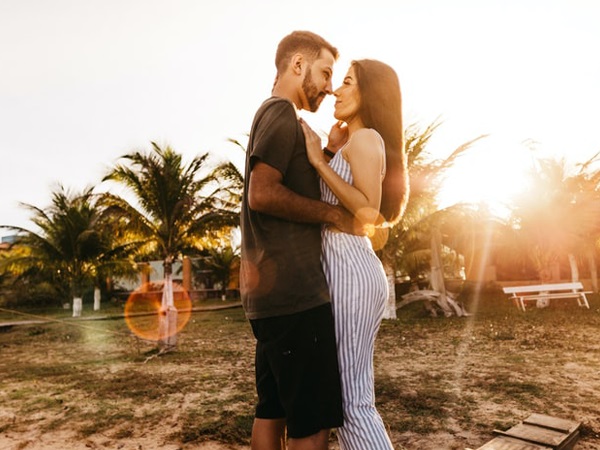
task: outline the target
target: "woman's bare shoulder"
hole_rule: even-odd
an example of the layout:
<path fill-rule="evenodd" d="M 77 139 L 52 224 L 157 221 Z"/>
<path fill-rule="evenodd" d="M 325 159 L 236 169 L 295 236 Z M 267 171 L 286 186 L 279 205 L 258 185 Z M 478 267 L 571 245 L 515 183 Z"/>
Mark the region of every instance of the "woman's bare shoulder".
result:
<path fill-rule="evenodd" d="M 349 145 L 352 149 L 351 151 L 364 151 L 383 150 L 383 141 L 380 135 L 376 130 L 368 128 L 363 128 L 358 130 L 353 133 L 350 140 Z"/>

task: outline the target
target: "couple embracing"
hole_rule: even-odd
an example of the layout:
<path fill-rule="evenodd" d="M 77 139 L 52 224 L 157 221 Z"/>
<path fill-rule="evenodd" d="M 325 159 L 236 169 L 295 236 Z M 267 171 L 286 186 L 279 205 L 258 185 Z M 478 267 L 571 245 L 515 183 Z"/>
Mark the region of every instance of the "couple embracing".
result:
<path fill-rule="evenodd" d="M 404 147 L 400 89 L 397 75 L 391 67 L 374 59 L 353 61 L 340 87 L 334 91 L 332 85 L 333 68 L 338 56 L 338 50 L 321 37 L 311 32 L 295 31 L 279 42 L 275 60 L 277 74 L 271 96 L 258 108 L 252 125 L 247 153 L 242 211 L 242 257 L 241 286 L 242 302 L 256 339 L 255 372 L 258 397 L 250 446 L 255 450 L 309 450 L 327 450 L 330 430 L 336 428 L 341 450 L 387 450 L 393 448 L 382 420 L 375 407 L 373 361 L 374 344 L 388 294 L 388 285 L 381 263 L 373 249 L 366 230 L 393 224 L 401 217 L 408 197 L 408 179 Z M 322 149 L 320 137 L 297 115 L 300 109 L 316 112 L 325 95 L 335 95 L 335 124 L 331 130 L 327 147 Z"/>

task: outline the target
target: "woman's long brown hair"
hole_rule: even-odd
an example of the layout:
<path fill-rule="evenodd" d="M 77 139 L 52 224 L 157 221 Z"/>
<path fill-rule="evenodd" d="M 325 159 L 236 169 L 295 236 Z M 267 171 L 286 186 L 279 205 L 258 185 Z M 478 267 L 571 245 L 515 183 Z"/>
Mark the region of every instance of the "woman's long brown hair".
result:
<path fill-rule="evenodd" d="M 386 173 L 382 185 L 382 196 L 380 208 L 380 212 L 386 222 L 392 224 L 399 221 L 403 214 L 408 200 L 409 191 L 408 174 L 406 156 L 404 146 L 404 131 L 402 117 L 402 109 L 401 92 L 397 74 L 390 66 L 378 60 L 364 59 L 351 62 L 355 72 L 360 93 L 360 101 L 359 114 L 365 127 L 375 129 L 382 137 L 385 143 L 386 161 Z"/>

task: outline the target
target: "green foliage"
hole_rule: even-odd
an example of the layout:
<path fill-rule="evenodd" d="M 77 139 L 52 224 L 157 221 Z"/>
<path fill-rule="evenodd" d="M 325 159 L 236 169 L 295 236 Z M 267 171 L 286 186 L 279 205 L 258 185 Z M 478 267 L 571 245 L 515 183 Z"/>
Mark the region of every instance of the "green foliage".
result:
<path fill-rule="evenodd" d="M 102 254 L 100 220 L 100 210 L 96 207 L 91 188 L 85 190 L 79 194 L 72 194 L 61 188 L 53 193 L 51 206 L 44 210 L 31 205 L 23 205 L 34 213 L 32 220 L 39 230 L 36 232 L 16 227 L 7 227 L 19 233 L 15 243 L 7 255 L 0 260 L 0 270 L 14 274 L 15 282 L 27 280 L 29 284 L 41 281 L 49 282 L 54 288 L 55 294 L 66 295 L 60 300 L 68 300 L 69 296 L 80 295 L 85 288 L 93 283 L 95 272 L 94 262 Z"/>
<path fill-rule="evenodd" d="M 137 242 L 125 241 L 117 223 L 106 220 L 105 211 L 93 193 L 92 188 L 88 188 L 79 193 L 71 193 L 61 187 L 53 193 L 51 206 L 44 209 L 29 205 L 23 205 L 33 212 L 32 222 L 36 225 L 37 231 L 16 227 L 6 227 L 18 233 L 16 241 L 8 251 L 2 253 L 0 260 L 0 271 L 6 275 L 3 280 L 12 292 L 10 302 L 24 301 L 30 304 L 40 304 L 52 302 L 59 304 L 70 301 L 73 296 L 81 296 L 95 286 L 100 286 L 107 276 L 130 275 L 136 272 L 135 265 L 131 256 Z"/>
<path fill-rule="evenodd" d="M 240 251 L 239 247 L 234 248 L 230 244 L 222 247 L 210 247 L 205 250 L 204 255 L 194 261 L 194 268 L 202 270 L 210 270 L 213 276 L 220 284 L 224 293 L 229 285 L 232 274 L 239 267 L 240 259 Z"/>
<path fill-rule="evenodd" d="M 101 199 L 111 217 L 121 219 L 126 229 L 144 243 L 142 251 L 147 256 L 157 255 L 169 265 L 184 254 L 197 251 L 202 238 L 206 233 L 215 228 L 236 226 L 239 222 L 239 198 L 241 190 L 240 175 L 231 163 L 221 164 L 202 175 L 207 169 L 209 155 L 205 154 L 195 157 L 187 165 L 183 164 L 182 156 L 170 147 L 162 148 L 152 142 L 152 153 L 134 152 L 123 156 L 124 163 L 116 166 L 105 176 L 104 181 L 113 181 L 125 187 L 133 197 L 131 203 L 122 197 L 107 194 Z"/>
<path fill-rule="evenodd" d="M 530 186 L 527 192 L 514 199 L 510 224 L 512 232 L 506 236 L 510 251 L 502 255 L 507 263 L 515 260 L 509 256 L 510 252 L 521 260 L 526 260 L 536 268 L 538 280 L 546 281 L 551 279 L 552 266 L 565 259 L 568 254 L 577 255 L 580 259 L 592 257 L 596 243 L 600 235 L 600 172 L 592 170 L 591 164 L 594 159 L 581 164 L 578 172 L 570 171 L 564 160 L 550 159 L 536 159 L 530 173 Z"/>

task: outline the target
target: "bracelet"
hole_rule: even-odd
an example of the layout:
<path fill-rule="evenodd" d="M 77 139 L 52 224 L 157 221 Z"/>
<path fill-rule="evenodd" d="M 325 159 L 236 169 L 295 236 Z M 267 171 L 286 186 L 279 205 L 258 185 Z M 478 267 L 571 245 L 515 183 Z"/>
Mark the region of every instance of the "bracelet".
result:
<path fill-rule="evenodd" d="M 322 151 L 323 151 L 324 154 L 330 158 L 333 158 L 335 155 L 335 153 L 330 150 L 326 147 L 324 147 Z"/>

